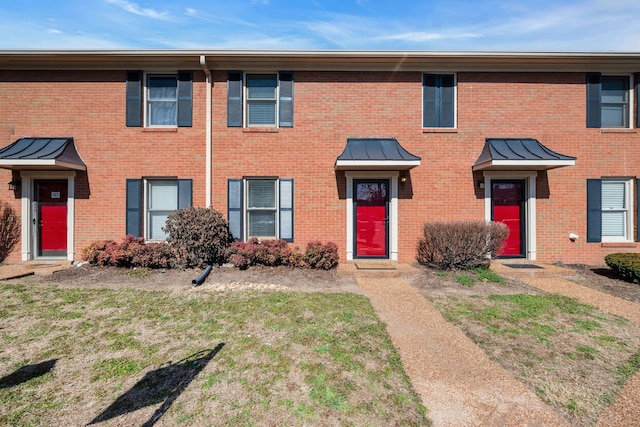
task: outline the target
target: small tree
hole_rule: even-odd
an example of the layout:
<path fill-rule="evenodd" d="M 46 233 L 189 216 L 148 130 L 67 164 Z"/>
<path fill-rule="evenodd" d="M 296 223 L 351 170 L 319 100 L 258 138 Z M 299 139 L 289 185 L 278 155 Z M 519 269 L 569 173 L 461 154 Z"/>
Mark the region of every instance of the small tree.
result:
<path fill-rule="evenodd" d="M 226 261 L 225 254 L 228 247 L 233 240 L 228 227 L 228 223 L 219 212 L 213 209 L 197 207 L 189 207 L 174 212 L 170 214 L 163 229 L 168 235 L 167 241 L 175 250 L 178 265 L 184 268 L 193 267 L 203 267 L 209 264 L 221 264 Z"/>
<path fill-rule="evenodd" d="M 11 206 L 5 202 L 0 202 L 0 262 L 2 262 L 6 259 L 20 239 L 21 235 L 21 230 L 20 219 Z"/>

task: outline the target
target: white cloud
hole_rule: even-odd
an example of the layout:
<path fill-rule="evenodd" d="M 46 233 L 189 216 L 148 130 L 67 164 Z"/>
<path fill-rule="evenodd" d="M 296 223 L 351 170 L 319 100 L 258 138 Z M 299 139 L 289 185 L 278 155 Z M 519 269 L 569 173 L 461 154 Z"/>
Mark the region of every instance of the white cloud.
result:
<path fill-rule="evenodd" d="M 52 29 L 54 28 L 47 30 L 48 33 L 53 34 L 62 34 L 62 31 L 61 31 L 57 29 Z"/>
<path fill-rule="evenodd" d="M 138 4 L 130 2 L 126 0 L 106 0 L 107 3 L 112 4 L 119 7 L 124 10 L 130 13 L 154 19 L 170 21 L 172 19 L 168 12 L 159 12 L 153 9 L 140 7 Z"/>

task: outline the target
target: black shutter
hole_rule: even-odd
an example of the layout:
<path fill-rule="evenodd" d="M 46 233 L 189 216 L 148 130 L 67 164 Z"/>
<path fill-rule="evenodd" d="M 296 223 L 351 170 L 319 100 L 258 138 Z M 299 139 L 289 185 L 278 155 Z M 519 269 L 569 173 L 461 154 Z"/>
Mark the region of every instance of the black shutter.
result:
<path fill-rule="evenodd" d="M 126 234 L 129 234 L 138 237 L 142 235 L 142 179 L 126 179 Z"/>
<path fill-rule="evenodd" d="M 423 128 L 436 127 L 437 125 L 437 109 L 436 90 L 437 92 L 436 83 L 436 75 L 425 74 L 423 77 Z"/>
<path fill-rule="evenodd" d="M 227 215 L 229 226 L 229 230 L 234 239 L 239 241 L 243 240 L 243 179 L 228 179 L 228 208 Z"/>
<path fill-rule="evenodd" d="M 455 96 L 454 85 L 454 75 L 443 75 L 439 77 L 441 81 L 440 98 L 439 106 L 440 110 L 438 115 L 439 119 L 438 125 L 441 127 L 447 127 L 454 128 L 454 100 Z"/>
<path fill-rule="evenodd" d="M 587 128 L 597 128 L 601 127 L 601 75 L 598 73 L 588 73 L 586 85 L 587 85 Z"/>
<path fill-rule="evenodd" d="M 602 214 L 601 205 L 602 201 L 601 188 L 601 179 L 587 179 L 587 242 L 601 242 L 602 238 Z"/>
<path fill-rule="evenodd" d="M 243 123 L 242 111 L 243 109 L 242 95 L 243 83 L 242 72 L 228 72 L 228 88 L 227 111 L 227 127 L 242 127 Z"/>
<path fill-rule="evenodd" d="M 178 103 L 177 108 L 178 112 L 177 123 L 178 127 L 192 127 L 192 79 L 193 75 L 192 72 L 186 71 L 178 71 L 177 94 L 177 101 Z"/>
<path fill-rule="evenodd" d="M 178 209 L 183 209 L 192 206 L 192 179 L 178 179 Z"/>
<path fill-rule="evenodd" d="M 131 127 L 138 127 L 142 125 L 141 121 L 142 117 L 142 72 L 138 71 L 128 71 L 126 74 L 126 126 Z"/>
<path fill-rule="evenodd" d="M 293 127 L 293 88 L 294 80 L 293 72 L 287 71 L 281 71 L 279 74 L 279 127 Z"/>
<path fill-rule="evenodd" d="M 293 179 L 280 179 L 279 184 L 279 237 L 288 242 L 293 242 L 294 230 L 294 221 L 293 214 L 294 200 L 293 191 L 294 193 Z"/>

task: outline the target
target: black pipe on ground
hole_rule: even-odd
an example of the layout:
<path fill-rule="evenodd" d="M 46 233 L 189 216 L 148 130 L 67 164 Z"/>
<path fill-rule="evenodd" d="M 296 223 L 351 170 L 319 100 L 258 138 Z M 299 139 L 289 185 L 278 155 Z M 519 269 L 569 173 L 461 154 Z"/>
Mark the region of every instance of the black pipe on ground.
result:
<path fill-rule="evenodd" d="M 197 278 L 192 280 L 192 286 L 197 286 L 201 285 L 210 273 L 212 269 L 212 265 L 207 265 L 207 266 L 204 270 Z"/>

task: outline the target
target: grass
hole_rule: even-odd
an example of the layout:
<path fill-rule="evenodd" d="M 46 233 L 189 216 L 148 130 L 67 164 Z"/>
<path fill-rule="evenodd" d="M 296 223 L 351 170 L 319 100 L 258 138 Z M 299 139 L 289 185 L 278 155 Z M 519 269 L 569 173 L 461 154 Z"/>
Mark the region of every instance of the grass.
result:
<path fill-rule="evenodd" d="M 109 425 L 141 425 L 159 415 L 165 425 L 429 425 L 425 409 L 411 386 L 382 323 L 365 297 L 353 294 L 236 291 L 228 292 L 187 291 L 179 293 L 126 290 L 63 288 L 0 284 L 2 302 L 0 338 L 0 424 L 21 426 L 56 425 L 85 425 L 94 421 Z"/>
<path fill-rule="evenodd" d="M 471 269 L 455 275 L 455 280 L 462 285 L 468 287 L 473 287 L 479 282 L 487 282 L 503 284 L 505 283 L 505 280 L 499 275 L 492 270 L 488 268 L 484 267 L 477 267 Z"/>
<path fill-rule="evenodd" d="M 530 295 L 526 294 L 442 297 L 433 301 L 447 319 L 462 328 L 488 355 L 517 376 L 543 399 L 563 414 L 572 425 L 593 425 L 600 411 L 610 403 L 626 380 L 640 369 L 640 326 L 620 317 L 604 313 L 593 306 L 581 303 L 575 299 L 553 294 Z"/>

